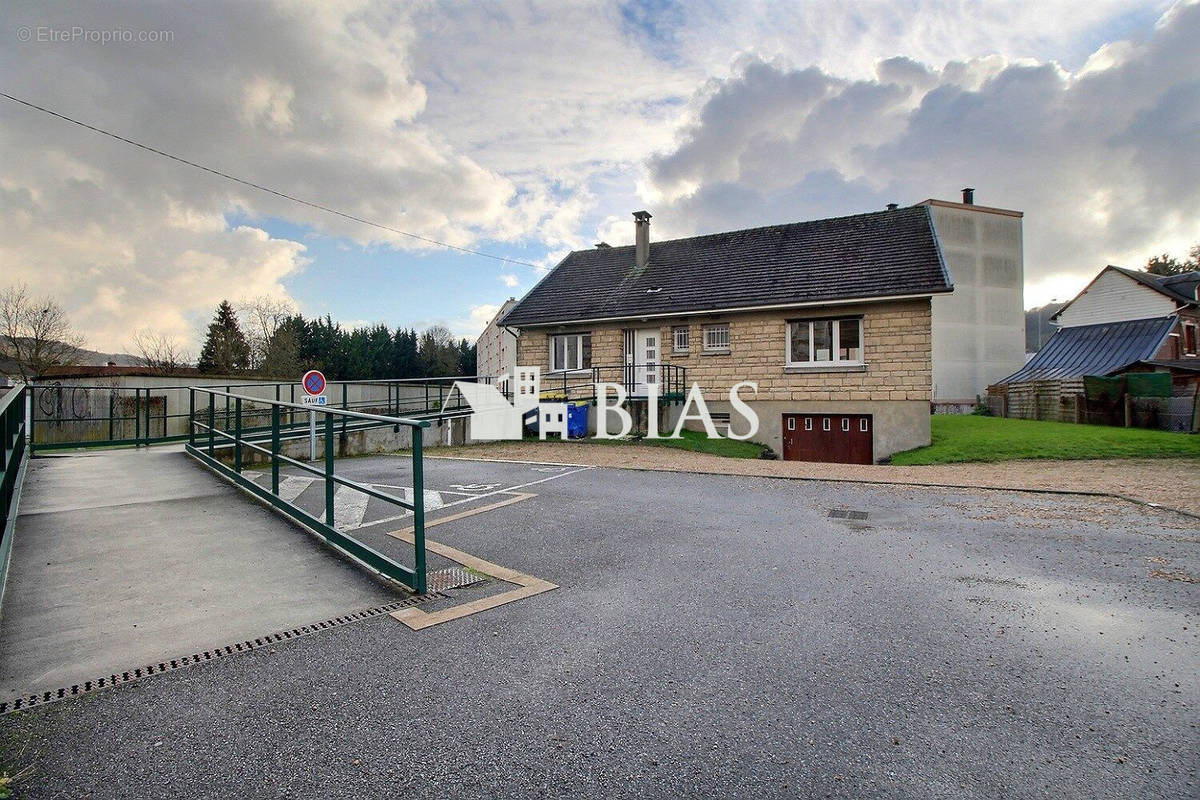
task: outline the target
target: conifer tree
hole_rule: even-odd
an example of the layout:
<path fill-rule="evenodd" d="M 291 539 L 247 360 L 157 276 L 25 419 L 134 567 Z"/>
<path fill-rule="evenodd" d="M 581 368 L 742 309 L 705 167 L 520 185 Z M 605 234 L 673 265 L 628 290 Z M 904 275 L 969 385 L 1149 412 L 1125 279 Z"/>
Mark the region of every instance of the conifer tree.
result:
<path fill-rule="evenodd" d="M 228 375 L 249 368 L 250 352 L 249 343 L 240 326 L 233 308 L 227 300 L 222 300 L 210 325 L 197 365 L 200 371 L 204 373 Z"/>

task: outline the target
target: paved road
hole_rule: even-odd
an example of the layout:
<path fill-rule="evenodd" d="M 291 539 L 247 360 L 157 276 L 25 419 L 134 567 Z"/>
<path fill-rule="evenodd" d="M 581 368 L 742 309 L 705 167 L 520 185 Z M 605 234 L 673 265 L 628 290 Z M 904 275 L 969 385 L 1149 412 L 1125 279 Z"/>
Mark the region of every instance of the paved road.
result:
<path fill-rule="evenodd" d="M 432 537 L 490 560 L 560 584 L 556 591 L 418 633 L 382 617 L 0 720 L 0 747 L 9 765 L 37 761 L 24 796 L 171 797 L 747 796 L 752 797 L 1181 797 L 1196 796 L 1199 586 L 1167 577 L 1200 574 L 1200 533 L 1192 520 L 1123 503 L 1057 497 L 588 469 L 531 487 L 537 498 L 430 529 Z M 403 486 L 394 460 L 355 459 L 359 477 Z M 479 465 L 457 469 L 456 475 L 497 474 L 506 486 L 521 484 L 529 466 Z M 869 512 L 864 521 L 829 518 L 830 509 Z"/>

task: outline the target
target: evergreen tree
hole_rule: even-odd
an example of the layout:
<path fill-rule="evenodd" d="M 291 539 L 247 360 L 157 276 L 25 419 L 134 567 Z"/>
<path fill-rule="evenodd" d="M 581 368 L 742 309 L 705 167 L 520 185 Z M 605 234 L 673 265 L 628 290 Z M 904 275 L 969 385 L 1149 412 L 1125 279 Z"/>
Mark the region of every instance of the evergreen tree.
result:
<path fill-rule="evenodd" d="M 477 374 L 477 350 L 476 345 L 463 338 L 459 344 L 458 376 L 473 376 Z"/>
<path fill-rule="evenodd" d="M 368 377 L 379 379 L 395 377 L 392 374 L 392 364 L 394 360 L 392 335 L 386 325 L 378 324 L 370 329 L 368 336 L 368 344 L 369 366 Z"/>
<path fill-rule="evenodd" d="M 249 368 L 250 350 L 248 341 L 239 324 L 233 308 L 227 300 L 223 300 L 219 305 L 213 320 L 209 326 L 207 336 L 198 361 L 198 369 L 204 373 L 228 375 Z"/>
<path fill-rule="evenodd" d="M 415 330 L 397 329 L 393 339 L 393 360 L 391 366 L 391 376 L 398 378 L 412 378 L 421 376 L 421 368 L 417 336 Z"/>
<path fill-rule="evenodd" d="M 459 350 L 449 330 L 443 326 L 433 326 L 425 331 L 421 336 L 419 349 L 424 369 L 423 376 L 428 377 L 456 376 L 459 364 Z"/>
<path fill-rule="evenodd" d="M 368 329 L 356 328 L 350 332 L 347 341 L 346 378 L 350 380 L 358 380 L 370 378 L 371 366 L 370 342 L 368 336 Z"/>

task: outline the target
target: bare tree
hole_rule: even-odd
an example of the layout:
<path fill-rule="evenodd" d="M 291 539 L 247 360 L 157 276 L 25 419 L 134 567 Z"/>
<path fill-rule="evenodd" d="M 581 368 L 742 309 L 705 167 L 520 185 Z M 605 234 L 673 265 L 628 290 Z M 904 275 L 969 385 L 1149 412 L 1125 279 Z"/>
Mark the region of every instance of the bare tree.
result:
<path fill-rule="evenodd" d="M 72 326 L 62 306 L 50 296 L 34 297 L 24 283 L 5 288 L 0 294 L 0 354 L 14 362 L 23 382 L 28 382 L 43 375 L 51 368 L 68 364 L 77 358 L 85 340 Z"/>
<path fill-rule="evenodd" d="M 241 302 L 238 309 L 244 322 L 243 326 L 250 343 L 250 368 L 262 371 L 267 365 L 270 348 L 278 330 L 288 318 L 296 313 L 295 305 L 289 299 L 264 296 Z"/>
<path fill-rule="evenodd" d="M 150 369 L 159 374 L 172 374 L 182 367 L 189 366 L 191 362 L 190 354 L 174 339 L 149 329 L 144 329 L 135 333 L 133 339 L 133 347 Z"/>

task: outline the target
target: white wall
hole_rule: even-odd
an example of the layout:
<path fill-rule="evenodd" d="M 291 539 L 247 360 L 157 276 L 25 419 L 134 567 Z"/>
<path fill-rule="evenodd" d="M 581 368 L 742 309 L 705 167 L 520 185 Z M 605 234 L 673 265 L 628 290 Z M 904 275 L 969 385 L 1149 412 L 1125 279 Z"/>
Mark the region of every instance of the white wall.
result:
<path fill-rule="evenodd" d="M 1110 322 L 1152 318 L 1168 316 L 1176 311 L 1176 303 L 1160 293 L 1115 270 L 1105 269 L 1089 288 L 1060 312 L 1056 321 L 1061 328 Z"/>
<path fill-rule="evenodd" d="M 477 341 L 477 375 L 481 376 L 496 377 L 503 374 L 512 374 L 516 364 L 516 336 L 497 325 L 497 321 L 505 315 L 516 303 L 515 298 L 509 298 L 481 334 Z"/>
<path fill-rule="evenodd" d="M 987 396 L 987 386 L 1024 366 L 1023 238 L 1022 217 L 1017 213 L 955 203 L 930 203 L 934 224 L 955 288 L 951 295 L 937 295 L 932 298 L 933 397 L 935 402 L 972 402 L 977 395 Z"/>

